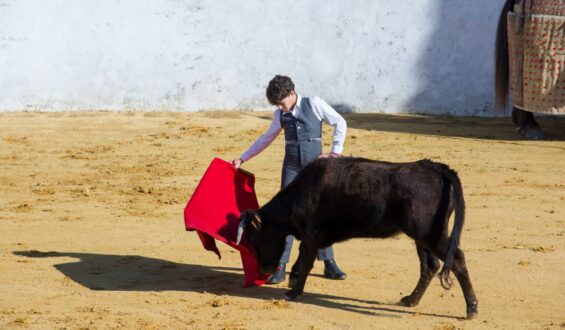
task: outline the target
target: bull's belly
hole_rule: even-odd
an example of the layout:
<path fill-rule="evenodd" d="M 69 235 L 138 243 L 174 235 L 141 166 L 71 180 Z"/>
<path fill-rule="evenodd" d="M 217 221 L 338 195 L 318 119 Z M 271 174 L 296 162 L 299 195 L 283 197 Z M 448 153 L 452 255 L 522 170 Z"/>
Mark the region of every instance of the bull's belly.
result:
<path fill-rule="evenodd" d="M 387 238 L 395 235 L 401 232 L 401 230 L 395 226 L 377 226 L 379 227 L 374 227 L 368 228 L 362 231 L 358 232 L 356 237 L 369 238 Z"/>
<path fill-rule="evenodd" d="M 356 238 L 387 238 L 396 235 L 402 231 L 398 227 L 392 226 L 378 226 L 374 227 L 369 227 L 361 229 L 334 231 L 330 234 L 327 234 L 321 242 L 322 247 L 326 247 L 336 243 Z"/>

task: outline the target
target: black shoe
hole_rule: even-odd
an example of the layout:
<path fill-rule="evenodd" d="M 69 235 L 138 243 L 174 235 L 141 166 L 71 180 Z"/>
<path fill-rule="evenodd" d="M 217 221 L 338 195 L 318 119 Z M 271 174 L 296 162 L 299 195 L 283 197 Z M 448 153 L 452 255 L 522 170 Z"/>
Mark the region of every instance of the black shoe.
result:
<path fill-rule="evenodd" d="M 536 122 L 520 127 L 518 127 L 517 130 L 518 134 L 524 139 L 529 140 L 539 140 L 544 138 L 544 135 L 542 130 L 540 126 Z"/>
<path fill-rule="evenodd" d="M 346 279 L 346 275 L 337 265 L 334 259 L 329 259 L 331 260 L 325 260 L 324 277 L 330 279 L 338 280 L 342 280 Z"/>
<path fill-rule="evenodd" d="M 512 115 L 512 120 L 515 125 L 518 132 L 521 137 L 528 140 L 536 140 L 543 139 L 544 135 L 542 130 L 540 126 L 535 119 L 533 113 L 515 108 L 513 108 Z"/>
<path fill-rule="evenodd" d="M 280 263 L 277 268 L 275 272 L 271 275 L 267 281 L 267 284 L 277 284 L 281 283 L 285 281 L 286 273 L 285 271 L 286 265 L 285 263 Z"/>

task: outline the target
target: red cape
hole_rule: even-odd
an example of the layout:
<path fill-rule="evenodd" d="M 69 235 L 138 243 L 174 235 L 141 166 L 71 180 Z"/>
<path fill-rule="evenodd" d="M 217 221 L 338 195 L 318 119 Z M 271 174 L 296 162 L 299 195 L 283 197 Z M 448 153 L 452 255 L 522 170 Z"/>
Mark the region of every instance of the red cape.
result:
<path fill-rule="evenodd" d="M 205 249 L 216 253 L 220 259 L 221 255 L 216 245 L 215 238 L 240 251 L 243 266 L 245 287 L 265 284 L 269 276 L 261 273 L 254 249 L 249 243 L 244 235 L 240 245 L 236 245 L 236 239 L 240 213 L 248 209 L 257 210 L 259 207 L 254 188 L 255 178 L 253 174 L 237 169 L 230 163 L 220 159 L 214 158 L 187 204 L 184 211 L 185 230 L 196 231 Z"/>

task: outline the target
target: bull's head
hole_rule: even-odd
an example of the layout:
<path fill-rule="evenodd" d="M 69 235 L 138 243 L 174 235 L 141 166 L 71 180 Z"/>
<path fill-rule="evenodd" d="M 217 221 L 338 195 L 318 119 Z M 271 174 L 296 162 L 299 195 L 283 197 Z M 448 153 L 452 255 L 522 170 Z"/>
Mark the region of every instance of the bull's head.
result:
<path fill-rule="evenodd" d="M 249 241 L 256 251 L 262 273 L 270 274 L 275 271 L 284 250 L 286 234 L 279 226 L 263 222 L 257 212 L 252 210 L 247 210 L 241 214 L 237 237 L 237 244 L 240 244 L 244 231 Z"/>

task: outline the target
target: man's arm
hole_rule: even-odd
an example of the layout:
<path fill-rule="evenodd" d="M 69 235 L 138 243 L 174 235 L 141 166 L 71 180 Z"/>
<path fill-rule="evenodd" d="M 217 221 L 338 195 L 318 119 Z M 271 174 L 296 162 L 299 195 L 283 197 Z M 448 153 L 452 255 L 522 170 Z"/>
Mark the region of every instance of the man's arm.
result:
<path fill-rule="evenodd" d="M 326 123 L 334 127 L 333 144 L 331 153 L 338 155 L 342 153 L 344 147 L 344 143 L 346 135 L 347 125 L 345 119 L 332 107 L 322 99 L 316 96 L 310 98 L 310 102 L 311 106 L 318 117 Z"/>
<path fill-rule="evenodd" d="M 250 146 L 248 150 L 244 152 L 240 158 L 232 161 L 232 163 L 237 169 L 244 162 L 248 161 L 255 156 L 260 153 L 270 145 L 276 138 L 282 130 L 280 123 L 280 110 L 277 109 L 274 113 L 272 121 L 267 131 L 262 135 Z"/>

